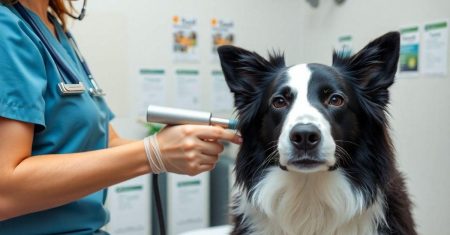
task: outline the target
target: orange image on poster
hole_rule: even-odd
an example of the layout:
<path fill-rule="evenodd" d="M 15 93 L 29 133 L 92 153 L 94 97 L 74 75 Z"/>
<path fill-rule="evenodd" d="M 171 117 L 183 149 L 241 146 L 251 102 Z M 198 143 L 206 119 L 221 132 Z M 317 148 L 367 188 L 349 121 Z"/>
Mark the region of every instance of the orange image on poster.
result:
<path fill-rule="evenodd" d="M 198 59 L 197 50 L 198 46 L 198 42 L 197 37 L 198 39 L 197 31 L 196 26 L 197 28 L 197 20 L 192 18 L 190 19 L 182 17 L 177 16 L 173 16 L 172 19 L 174 32 L 173 30 L 173 52 L 175 56 L 175 60 L 182 61 L 197 61 Z"/>
<path fill-rule="evenodd" d="M 211 19 L 212 35 L 212 46 L 211 51 L 213 55 L 214 60 L 217 60 L 218 56 L 217 55 L 217 48 L 224 45 L 231 45 L 235 43 L 234 27 L 234 23 L 233 21 L 214 18 Z"/>

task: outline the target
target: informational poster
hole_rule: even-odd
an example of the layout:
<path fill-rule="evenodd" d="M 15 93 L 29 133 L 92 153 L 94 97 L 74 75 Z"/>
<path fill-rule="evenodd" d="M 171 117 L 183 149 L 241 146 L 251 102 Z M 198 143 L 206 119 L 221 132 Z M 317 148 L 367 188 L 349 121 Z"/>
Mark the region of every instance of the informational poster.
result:
<path fill-rule="evenodd" d="M 219 61 L 218 55 L 217 52 L 217 48 L 224 45 L 230 45 L 234 44 L 235 40 L 234 23 L 232 20 L 229 20 L 214 18 L 212 19 L 211 20 L 211 32 L 212 46 L 211 50 L 212 60 L 215 62 Z"/>
<path fill-rule="evenodd" d="M 420 35 L 419 26 L 413 26 L 409 27 L 404 27 L 400 29 L 401 37 L 401 41 L 399 63 L 399 74 L 402 76 L 414 76 L 418 75 L 419 71 L 419 55 Z"/>
<path fill-rule="evenodd" d="M 449 51 L 448 50 L 448 20 L 425 24 L 424 29 L 422 51 L 422 61 L 421 72 L 426 75 L 446 76 L 448 72 L 447 64 Z"/>
<path fill-rule="evenodd" d="M 172 20 L 173 24 L 173 53 L 175 62 L 199 62 L 198 45 L 198 39 L 197 18 L 188 18 L 177 16 L 173 16 Z"/>
<path fill-rule="evenodd" d="M 176 102 L 175 106 L 180 108 L 198 110 L 201 108 L 200 97 L 201 93 L 199 77 L 199 72 L 196 70 L 176 70 Z"/>
<path fill-rule="evenodd" d="M 141 117 L 145 117 L 148 105 L 157 105 L 162 106 L 166 105 L 166 84 L 165 71 L 162 69 L 140 69 L 140 78 L 139 85 L 141 98 L 139 108 L 138 115 Z"/>
<path fill-rule="evenodd" d="M 110 213 L 110 221 L 106 228 L 106 229 L 110 234 L 119 235 L 135 235 L 150 234 L 151 229 L 150 206 L 150 183 L 149 176 L 145 175 L 111 186 L 108 191 L 108 198 L 106 204 Z"/>
<path fill-rule="evenodd" d="M 351 35 L 344 35 L 339 37 L 338 38 L 335 47 L 335 49 L 336 53 L 337 53 L 343 57 L 347 57 L 351 56 L 352 52 L 352 43 L 353 39 Z"/>
<path fill-rule="evenodd" d="M 204 173 L 194 176 L 179 175 L 170 173 L 168 176 L 168 213 L 168 217 L 167 221 L 168 225 L 168 235 L 175 235 L 192 230 L 208 227 L 209 223 L 209 173 Z"/>
<path fill-rule="evenodd" d="M 211 91 L 212 98 L 211 96 L 212 104 L 212 112 L 218 114 L 227 114 L 232 112 L 233 108 L 233 94 L 230 92 L 225 80 L 224 76 L 222 71 L 218 70 L 214 70 L 211 74 L 213 79 L 212 84 L 212 93 Z"/>

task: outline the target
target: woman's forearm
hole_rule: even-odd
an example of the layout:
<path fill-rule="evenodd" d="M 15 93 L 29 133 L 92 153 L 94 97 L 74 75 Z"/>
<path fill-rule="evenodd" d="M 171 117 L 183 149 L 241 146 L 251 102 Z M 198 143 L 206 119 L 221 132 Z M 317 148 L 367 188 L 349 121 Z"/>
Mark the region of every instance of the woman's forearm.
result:
<path fill-rule="evenodd" d="M 32 212 L 50 208 L 65 204 L 119 182 L 150 172 L 150 168 L 145 155 L 144 146 L 142 140 L 119 146 L 102 150 L 81 153 L 50 155 L 44 155 L 26 158 L 8 173 L 4 172 L 1 175 L 6 178 L 0 181 L 0 220 Z"/>
<path fill-rule="evenodd" d="M 150 173 L 151 169 L 146 154 L 143 140 L 129 143 L 114 134 L 109 138 L 110 142 L 109 148 L 101 150 L 79 153 L 30 156 L 34 133 L 34 125 L 4 118 L 0 118 L 0 221 L 25 214 L 55 207 L 71 202 L 109 186 L 143 174 Z M 167 171 L 180 174 L 194 175 L 213 169 L 223 148 L 218 140 L 226 140 L 235 143 L 242 143 L 240 137 L 233 133 L 218 127 L 195 125 L 173 126 L 163 129 L 158 135 L 158 155 L 163 156 L 162 161 Z"/>

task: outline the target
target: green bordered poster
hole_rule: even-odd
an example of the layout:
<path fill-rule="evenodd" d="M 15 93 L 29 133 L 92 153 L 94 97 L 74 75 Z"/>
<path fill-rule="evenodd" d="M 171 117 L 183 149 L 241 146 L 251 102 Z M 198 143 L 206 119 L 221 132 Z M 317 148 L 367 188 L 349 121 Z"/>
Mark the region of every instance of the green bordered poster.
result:
<path fill-rule="evenodd" d="M 425 75 L 446 76 L 448 72 L 448 57 L 449 53 L 448 48 L 448 20 L 443 20 L 430 23 L 424 24 L 423 32 L 422 61 L 421 72 Z"/>
<path fill-rule="evenodd" d="M 150 190 L 150 182 L 148 174 L 111 186 L 109 189 L 106 204 L 110 213 L 110 220 L 105 229 L 111 234 L 120 235 L 151 234 L 151 215 L 149 210 L 151 201 Z"/>
<path fill-rule="evenodd" d="M 166 86 L 165 71 L 162 69 L 154 69 L 142 68 L 139 72 L 140 75 L 139 84 L 140 100 L 138 114 L 141 117 L 145 117 L 148 105 L 156 105 L 163 106 L 167 104 L 166 99 L 167 101 L 166 92 Z"/>
<path fill-rule="evenodd" d="M 401 76 L 414 76 L 418 75 L 419 71 L 419 63 L 420 35 L 419 26 L 412 26 L 408 27 L 403 27 L 400 29 L 401 37 L 401 42 L 399 64 L 399 72 Z"/>
<path fill-rule="evenodd" d="M 339 36 L 336 43 L 335 48 L 336 53 L 343 57 L 347 57 L 351 56 L 352 52 L 352 45 L 353 39 L 351 35 L 341 35 L 343 36 Z"/>
<path fill-rule="evenodd" d="M 201 90 L 198 70 L 190 70 L 180 69 L 176 71 L 176 97 L 175 102 L 176 102 L 175 106 L 180 108 L 198 110 L 201 108 L 201 104 L 200 100 L 201 94 Z"/>
<path fill-rule="evenodd" d="M 229 89 L 227 85 L 222 71 L 220 70 L 214 70 L 211 72 L 212 82 L 211 98 L 212 104 L 212 112 L 215 114 L 222 114 L 227 115 L 232 113 L 233 107 L 233 96 Z"/>
<path fill-rule="evenodd" d="M 194 176 L 188 176 L 169 173 L 167 181 L 168 197 L 167 218 L 168 234 L 178 234 L 192 230 L 208 227 L 209 223 L 209 173 L 207 172 Z"/>

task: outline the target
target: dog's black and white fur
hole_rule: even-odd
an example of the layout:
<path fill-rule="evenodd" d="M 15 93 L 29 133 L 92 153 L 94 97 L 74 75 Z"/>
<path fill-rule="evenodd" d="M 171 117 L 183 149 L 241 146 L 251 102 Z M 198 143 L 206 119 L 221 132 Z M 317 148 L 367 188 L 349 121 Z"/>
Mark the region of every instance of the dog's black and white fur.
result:
<path fill-rule="evenodd" d="M 237 189 L 232 210 L 235 226 L 232 234 L 274 235 L 372 235 L 393 234 L 416 235 L 411 212 L 411 204 L 406 191 L 403 178 L 396 168 L 391 141 L 389 135 L 386 108 L 389 102 L 388 88 L 393 84 L 399 55 L 399 33 L 391 32 L 373 41 L 355 55 L 345 58 L 334 52 L 332 66 L 317 64 L 303 64 L 287 67 L 282 56 L 275 53 L 267 60 L 256 53 L 232 46 L 219 47 L 221 63 L 229 88 L 233 92 L 239 120 L 239 129 L 244 140 L 238 155 L 235 168 Z"/>

